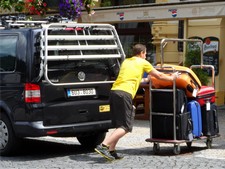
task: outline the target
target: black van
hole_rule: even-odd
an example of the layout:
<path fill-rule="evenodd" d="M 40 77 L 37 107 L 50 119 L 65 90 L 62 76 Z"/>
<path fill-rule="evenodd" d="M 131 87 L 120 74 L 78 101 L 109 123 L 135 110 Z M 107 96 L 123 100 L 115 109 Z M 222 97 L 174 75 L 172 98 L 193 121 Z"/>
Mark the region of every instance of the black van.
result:
<path fill-rule="evenodd" d="M 37 21 L 19 21 L 15 22 L 9 22 L 6 27 L 0 28 L 0 134 L 0 151 L 1 155 L 11 155 L 16 151 L 22 138 L 29 137 L 52 136 L 63 137 L 72 136 L 76 137 L 81 144 L 87 147 L 93 147 L 102 142 L 108 129 L 112 128 L 110 113 L 109 98 L 109 92 L 111 87 L 119 72 L 120 64 L 125 58 L 125 54 L 114 26 L 107 24 L 89 24 L 67 23 L 58 23 L 48 24 Z"/>

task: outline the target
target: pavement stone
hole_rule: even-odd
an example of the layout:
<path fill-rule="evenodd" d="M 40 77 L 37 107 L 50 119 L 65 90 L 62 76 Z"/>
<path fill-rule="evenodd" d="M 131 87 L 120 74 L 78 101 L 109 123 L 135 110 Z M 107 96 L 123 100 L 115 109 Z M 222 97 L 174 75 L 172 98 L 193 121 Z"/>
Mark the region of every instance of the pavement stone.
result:
<path fill-rule="evenodd" d="M 160 143 L 161 148 L 159 154 L 153 154 L 153 143 L 146 142 L 145 139 L 150 137 L 150 127 L 148 120 L 135 120 L 135 124 L 132 133 L 128 133 L 125 137 L 120 140 L 118 144 L 118 152 L 125 155 L 124 159 L 112 162 L 108 162 L 94 151 L 86 151 L 82 149 L 77 140 L 71 137 L 67 138 L 59 138 L 47 137 L 39 138 L 39 140 L 46 140 L 61 144 L 61 146 L 56 145 L 56 149 L 62 147 L 62 149 L 52 151 L 45 146 L 46 151 L 40 152 L 36 149 L 33 154 L 32 151 L 27 154 L 15 157 L 0 157 L 0 169 L 31 169 L 35 168 L 48 169 L 72 169 L 76 168 L 81 169 L 124 169 L 122 168 L 131 169 L 140 169 L 144 168 L 155 169 L 197 169 L 201 168 L 206 169 L 225 169 L 225 105 L 218 107 L 219 128 L 220 130 L 220 137 L 213 138 L 212 148 L 210 150 L 206 148 L 205 140 L 201 140 L 193 141 L 191 149 L 188 149 L 185 143 L 180 145 L 181 147 L 181 152 L 178 156 L 173 153 L 173 145 Z M 114 130 L 112 129 L 106 134 L 108 135 Z"/>

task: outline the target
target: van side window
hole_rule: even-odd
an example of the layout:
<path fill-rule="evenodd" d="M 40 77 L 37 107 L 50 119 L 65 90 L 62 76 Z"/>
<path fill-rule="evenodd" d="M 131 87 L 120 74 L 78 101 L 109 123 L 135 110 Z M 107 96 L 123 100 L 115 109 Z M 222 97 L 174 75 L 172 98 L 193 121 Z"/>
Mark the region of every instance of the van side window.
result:
<path fill-rule="evenodd" d="M 13 71 L 15 70 L 16 52 L 16 49 L 18 38 L 17 36 L 5 35 L 1 35 L 0 38 L 1 39 L 0 42 L 0 72 Z"/>

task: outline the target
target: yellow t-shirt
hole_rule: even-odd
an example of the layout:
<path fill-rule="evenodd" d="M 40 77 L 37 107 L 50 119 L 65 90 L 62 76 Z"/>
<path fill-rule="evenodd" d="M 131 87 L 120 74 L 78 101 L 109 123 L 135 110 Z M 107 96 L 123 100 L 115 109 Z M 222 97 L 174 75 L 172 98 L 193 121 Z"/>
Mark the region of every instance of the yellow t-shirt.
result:
<path fill-rule="evenodd" d="M 145 59 L 134 56 L 135 57 L 128 58 L 124 60 L 121 66 L 119 74 L 116 80 L 113 85 L 111 90 L 121 90 L 129 93 L 133 96 L 131 97 L 134 98 L 138 89 L 144 73 L 145 72 L 149 73 L 153 68 L 153 66 L 147 61 Z"/>

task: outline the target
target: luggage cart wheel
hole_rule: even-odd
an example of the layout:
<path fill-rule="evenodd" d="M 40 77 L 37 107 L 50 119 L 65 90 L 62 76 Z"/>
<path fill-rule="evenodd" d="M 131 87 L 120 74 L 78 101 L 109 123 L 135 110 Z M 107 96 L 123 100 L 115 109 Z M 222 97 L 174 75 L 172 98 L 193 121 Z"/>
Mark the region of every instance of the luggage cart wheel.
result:
<path fill-rule="evenodd" d="M 190 149 L 191 149 L 192 143 L 193 142 L 186 142 L 187 147 Z"/>
<path fill-rule="evenodd" d="M 212 147 L 212 140 L 213 139 L 209 138 L 206 140 L 206 145 L 208 149 L 211 149 Z"/>
<path fill-rule="evenodd" d="M 180 150 L 180 145 L 176 145 L 175 143 L 174 147 L 174 151 L 173 149 L 174 154 L 176 154 L 176 155 L 180 154 L 181 148 Z"/>
<path fill-rule="evenodd" d="M 153 147 L 153 151 L 155 155 L 156 154 L 159 153 L 160 149 L 160 147 L 159 143 L 154 143 Z"/>

